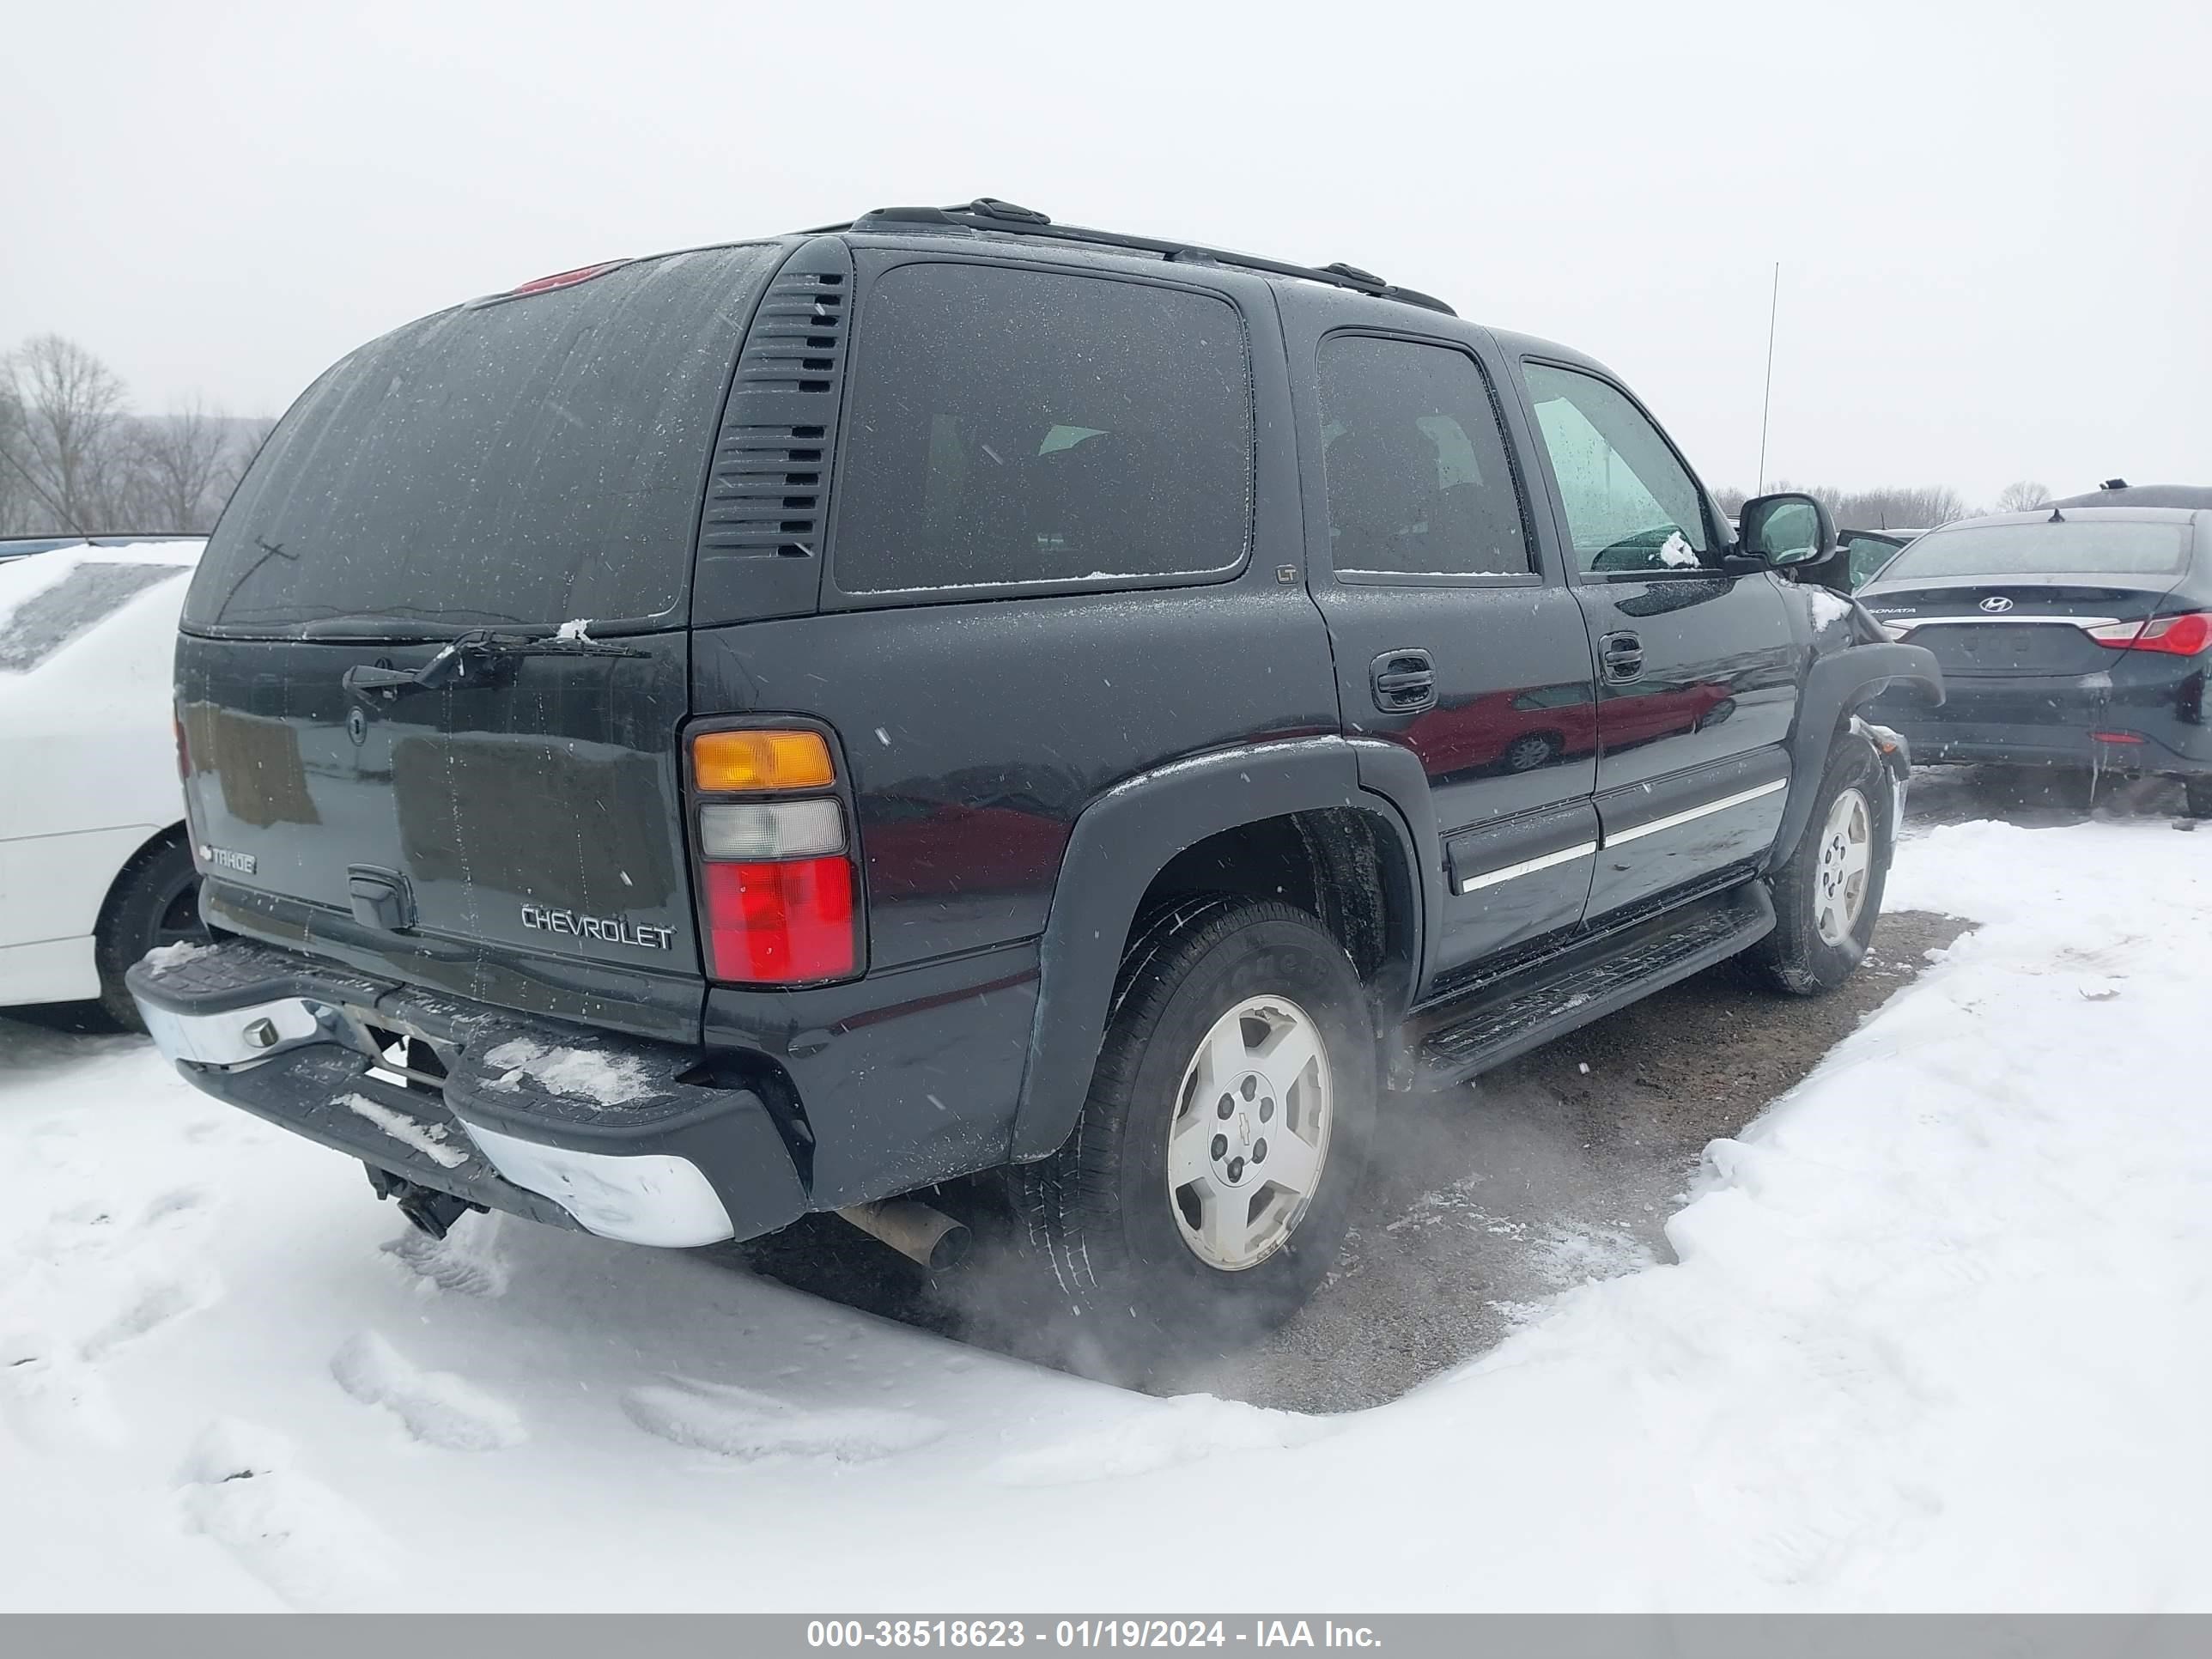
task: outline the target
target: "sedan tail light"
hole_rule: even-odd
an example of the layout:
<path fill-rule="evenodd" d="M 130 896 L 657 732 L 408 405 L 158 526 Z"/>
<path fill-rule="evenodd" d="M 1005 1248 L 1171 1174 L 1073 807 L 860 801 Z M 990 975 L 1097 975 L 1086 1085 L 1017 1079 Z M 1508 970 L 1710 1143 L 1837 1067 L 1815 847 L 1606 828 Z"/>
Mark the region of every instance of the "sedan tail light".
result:
<path fill-rule="evenodd" d="M 2185 657 L 2198 656 L 2212 647 L 2212 612 L 2195 612 L 2150 618 L 2141 623 L 2128 622 L 2091 627 L 2083 630 L 2099 644 L 2110 649 L 2146 651 Z"/>
<path fill-rule="evenodd" d="M 716 981 L 750 985 L 798 983 L 850 976 L 859 963 L 854 853 L 830 744 L 819 732 L 750 729 L 697 733 L 690 746 L 699 888 L 708 974 Z"/>

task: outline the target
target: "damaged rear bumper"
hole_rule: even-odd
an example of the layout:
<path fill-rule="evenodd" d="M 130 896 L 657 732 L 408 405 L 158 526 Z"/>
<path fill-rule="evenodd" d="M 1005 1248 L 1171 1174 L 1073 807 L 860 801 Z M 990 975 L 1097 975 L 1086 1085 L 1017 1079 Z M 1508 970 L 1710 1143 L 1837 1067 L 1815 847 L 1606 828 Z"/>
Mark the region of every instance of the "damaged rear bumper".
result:
<path fill-rule="evenodd" d="M 213 945 L 160 951 L 130 971 L 127 981 L 157 1045 L 186 1079 L 208 1093 L 368 1164 L 379 1191 L 405 1199 L 418 1191 L 636 1243 L 686 1247 L 755 1236 L 787 1224 L 809 1207 L 790 1144 L 760 1091 L 694 1080 L 700 1054 L 681 1048 L 545 1021 L 360 975 L 266 945 L 234 939 Z"/>

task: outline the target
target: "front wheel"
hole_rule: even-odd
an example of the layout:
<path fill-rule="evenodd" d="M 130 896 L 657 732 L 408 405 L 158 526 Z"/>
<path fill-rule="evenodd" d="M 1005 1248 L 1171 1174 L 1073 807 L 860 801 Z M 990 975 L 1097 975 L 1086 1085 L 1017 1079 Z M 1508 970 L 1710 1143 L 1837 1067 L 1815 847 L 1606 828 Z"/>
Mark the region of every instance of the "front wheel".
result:
<path fill-rule="evenodd" d="M 1870 744 L 1847 734 L 1831 752 L 1811 816 L 1795 850 L 1770 880 L 1778 917 L 1775 929 L 1745 955 L 1747 966 L 1774 988 L 1796 995 L 1818 995 L 1841 985 L 1863 957 L 1879 914 L 1890 858 L 1890 780 L 1881 757 Z"/>
<path fill-rule="evenodd" d="M 1172 1356 L 1228 1353 L 1283 1322 L 1309 1297 L 1341 1247 L 1364 1165 L 1380 1071 L 1372 1024 L 1358 975 L 1342 949 L 1311 915 L 1281 903 L 1213 899 L 1191 902 L 1156 921 L 1131 945 L 1086 1103 L 1072 1136 L 1053 1157 L 1015 1171 L 1015 1199 L 1028 1249 L 1048 1261 L 1059 1288 L 1110 1355 L 1143 1365 Z"/>

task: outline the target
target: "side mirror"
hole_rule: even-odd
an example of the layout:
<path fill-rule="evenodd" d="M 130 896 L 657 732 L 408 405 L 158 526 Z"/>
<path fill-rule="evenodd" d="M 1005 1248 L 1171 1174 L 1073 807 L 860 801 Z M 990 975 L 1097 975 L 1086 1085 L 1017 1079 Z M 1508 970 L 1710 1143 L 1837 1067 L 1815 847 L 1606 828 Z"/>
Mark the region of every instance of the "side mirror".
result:
<path fill-rule="evenodd" d="M 1838 537 L 1829 511 L 1813 495 L 1794 493 L 1782 493 L 1759 497 L 1744 503 L 1739 516 L 1740 527 L 1735 556 L 1769 568 L 1802 564 L 1823 557 L 1834 550 Z"/>

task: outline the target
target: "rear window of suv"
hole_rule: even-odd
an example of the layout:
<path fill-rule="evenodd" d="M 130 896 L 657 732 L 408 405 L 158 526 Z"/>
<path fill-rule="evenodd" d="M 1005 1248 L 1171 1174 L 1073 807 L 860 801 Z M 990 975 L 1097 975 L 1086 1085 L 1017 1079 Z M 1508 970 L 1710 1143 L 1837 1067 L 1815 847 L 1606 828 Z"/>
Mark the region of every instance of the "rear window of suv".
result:
<path fill-rule="evenodd" d="M 747 314 L 772 249 L 738 246 L 637 261 L 560 289 L 467 304 L 408 325 L 349 355 L 306 392 L 270 436 L 211 537 L 185 609 L 186 628 L 219 633 L 283 635 L 326 630 L 398 638 L 466 626 L 667 617 L 684 595 L 717 421 Z"/>
<path fill-rule="evenodd" d="M 2173 575 L 2184 570 L 2189 550 L 2189 528 L 2183 523 L 2104 520 L 2043 521 L 2001 525 L 1966 525 L 1935 531 L 1911 544 L 1884 568 L 1880 577 L 1885 586 L 1901 579 L 2045 574 L 2093 574 Z"/>
<path fill-rule="evenodd" d="M 1144 283 L 957 264 L 918 264 L 891 270 L 863 297 L 831 568 L 838 588 L 856 594 L 1207 574 L 1242 564 L 1250 524 L 1253 415 L 1245 334 L 1236 309 L 1218 298 Z"/>

